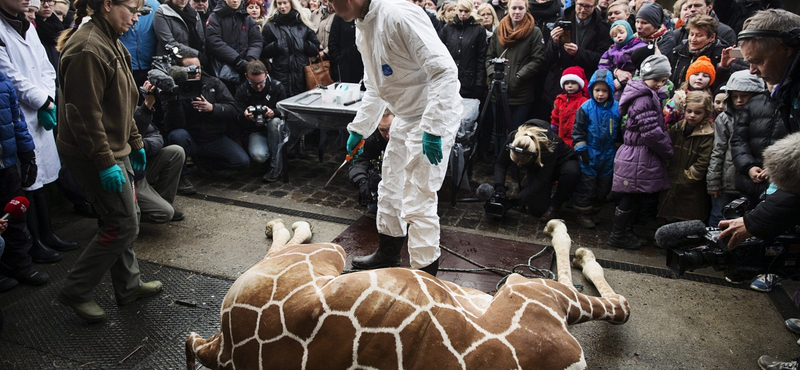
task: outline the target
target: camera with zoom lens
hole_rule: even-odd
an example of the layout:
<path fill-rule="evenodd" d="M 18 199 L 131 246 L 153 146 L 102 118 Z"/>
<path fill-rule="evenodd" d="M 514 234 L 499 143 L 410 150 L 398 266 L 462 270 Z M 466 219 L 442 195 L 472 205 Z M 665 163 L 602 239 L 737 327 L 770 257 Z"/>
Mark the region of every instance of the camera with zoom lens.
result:
<path fill-rule="evenodd" d="M 484 208 L 487 216 L 494 218 L 503 218 L 508 210 L 512 208 L 513 204 L 511 199 L 504 193 L 500 192 L 496 192 L 484 203 Z"/>
<path fill-rule="evenodd" d="M 499 58 L 494 58 L 490 60 L 490 61 L 494 67 L 493 79 L 500 81 L 504 80 L 505 76 L 505 71 L 507 64 L 507 59 L 498 57 Z"/>
<path fill-rule="evenodd" d="M 265 105 L 258 105 L 252 106 L 247 108 L 247 112 L 251 114 L 255 117 L 256 126 L 264 126 L 264 114 L 266 114 L 269 108 Z"/>
<path fill-rule="evenodd" d="M 800 235 L 795 232 L 783 234 L 768 242 L 755 237 L 748 238 L 731 251 L 727 247 L 727 242 L 718 238 L 722 231 L 714 227 L 707 227 L 705 235 L 695 241 L 698 245 L 689 249 L 667 249 L 667 267 L 680 276 L 686 272 L 701 268 L 710 267 L 717 271 L 724 271 L 725 276 L 732 281 L 744 281 L 749 280 L 760 274 L 775 274 L 795 280 L 800 280 Z M 726 205 L 723 209 L 722 213 L 725 219 L 732 219 L 742 217 L 747 210 L 748 202 L 746 198 L 740 198 Z"/>

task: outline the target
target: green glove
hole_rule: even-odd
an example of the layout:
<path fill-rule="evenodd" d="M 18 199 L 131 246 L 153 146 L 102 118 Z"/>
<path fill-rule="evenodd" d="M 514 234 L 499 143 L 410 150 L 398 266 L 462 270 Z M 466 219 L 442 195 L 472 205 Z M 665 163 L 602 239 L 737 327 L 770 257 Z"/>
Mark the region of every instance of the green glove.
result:
<path fill-rule="evenodd" d="M 52 108 L 46 108 L 38 110 L 37 115 L 39 123 L 44 129 L 49 131 L 56 127 L 57 123 L 56 107 L 54 104 Z"/>
<path fill-rule="evenodd" d="M 352 154 L 354 149 L 363 138 L 363 136 L 359 134 L 354 132 L 350 132 L 346 145 L 346 148 L 348 155 Z M 363 147 L 357 151 L 354 155 L 355 158 L 363 152 Z"/>
<path fill-rule="evenodd" d="M 99 171 L 102 186 L 107 192 L 114 193 L 122 193 L 122 184 L 126 183 L 125 177 L 123 173 L 119 166 L 115 164 L 109 168 Z"/>
<path fill-rule="evenodd" d="M 442 160 L 443 156 L 442 152 L 441 137 L 425 132 L 424 131 L 422 139 L 422 144 L 423 154 L 426 155 L 431 164 L 438 165 Z"/>
<path fill-rule="evenodd" d="M 145 150 L 146 149 L 142 148 L 137 151 L 130 152 L 129 158 L 131 165 L 135 171 L 144 171 L 146 164 L 146 157 Z"/>

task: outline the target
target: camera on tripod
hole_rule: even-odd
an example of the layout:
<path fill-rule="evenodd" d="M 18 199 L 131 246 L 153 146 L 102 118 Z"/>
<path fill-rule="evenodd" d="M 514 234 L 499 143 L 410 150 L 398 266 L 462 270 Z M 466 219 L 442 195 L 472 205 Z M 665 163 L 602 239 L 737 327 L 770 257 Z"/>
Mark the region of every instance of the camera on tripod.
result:
<path fill-rule="evenodd" d="M 494 67 L 493 79 L 499 81 L 503 81 L 505 77 L 505 70 L 508 62 L 506 58 L 497 57 L 499 58 L 494 58 L 490 60 L 490 61 Z"/>
<path fill-rule="evenodd" d="M 800 279 L 800 235 L 793 233 L 789 233 L 779 236 L 773 241 L 769 242 L 753 237 L 747 239 L 736 248 L 732 250 L 727 249 L 727 242 L 719 239 L 720 229 L 713 227 L 707 227 L 705 235 L 696 239 L 697 246 L 690 249 L 667 249 L 667 266 L 679 276 L 699 268 L 711 267 L 717 271 L 724 271 L 725 276 L 734 281 L 743 281 L 751 279 L 757 275 L 771 273 L 796 280 Z M 723 210 L 724 219 L 730 219 L 742 217 L 747 209 L 748 203 L 747 198 L 740 198 L 726 205 Z"/>
<path fill-rule="evenodd" d="M 265 105 L 258 105 L 254 106 L 247 107 L 247 112 L 254 115 L 255 119 L 256 126 L 264 126 L 264 114 L 268 113 L 269 108 Z"/>

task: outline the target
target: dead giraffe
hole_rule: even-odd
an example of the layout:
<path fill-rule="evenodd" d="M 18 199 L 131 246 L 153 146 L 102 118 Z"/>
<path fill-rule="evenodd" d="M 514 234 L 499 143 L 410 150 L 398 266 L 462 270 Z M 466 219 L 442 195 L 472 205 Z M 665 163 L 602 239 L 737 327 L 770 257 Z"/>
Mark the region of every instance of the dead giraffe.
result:
<path fill-rule="evenodd" d="M 615 324 L 624 324 L 630 315 L 628 301 L 610 288 L 591 251 L 580 247 L 573 262 L 597 288 L 602 297 L 584 295 L 573 288 L 568 258 L 571 242 L 564 224 L 558 220 L 549 221 L 544 231 L 551 236 L 556 253 L 558 280 L 528 279 L 514 273 L 494 296 L 437 279 L 419 270 L 402 268 L 381 269 L 340 275 L 346 260 L 345 251 L 337 244 L 302 244 L 311 238 L 309 223 L 299 222 L 291 225 L 295 233 L 293 239 L 280 220 L 273 220 L 267 225 L 267 235 L 272 234 L 273 243 L 266 256 L 235 281 L 222 303 L 220 332 L 206 340 L 195 333 L 190 334 L 186 343 L 187 369 L 194 370 L 195 358 L 211 369 L 474 369 L 585 369 L 586 363 L 581 346 L 568 330 L 569 325 L 592 320 L 603 320 Z"/>

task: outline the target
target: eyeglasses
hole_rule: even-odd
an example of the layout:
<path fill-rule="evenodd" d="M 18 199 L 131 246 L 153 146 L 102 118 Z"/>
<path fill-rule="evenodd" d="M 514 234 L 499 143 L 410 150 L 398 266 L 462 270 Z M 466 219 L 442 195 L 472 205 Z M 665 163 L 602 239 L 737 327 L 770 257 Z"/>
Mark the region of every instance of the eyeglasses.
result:
<path fill-rule="evenodd" d="M 150 14 L 152 12 L 152 8 L 151 7 L 146 5 L 144 6 L 140 9 L 137 7 L 130 7 L 126 5 L 122 4 L 114 4 L 121 6 L 125 8 L 133 15 L 137 15 L 142 16 Z"/>
<path fill-rule="evenodd" d="M 586 4 L 575 3 L 576 7 L 586 9 L 594 8 L 594 5 Z"/>
<path fill-rule="evenodd" d="M 41 0 L 40 2 L 42 5 L 47 4 L 48 4 L 52 5 L 54 2 L 54 0 Z"/>
<path fill-rule="evenodd" d="M 265 79 L 259 82 L 253 82 L 249 80 L 247 80 L 249 85 L 252 86 L 258 86 L 265 85 L 266 83 L 266 77 Z"/>
<path fill-rule="evenodd" d="M 193 0 L 194 2 L 199 3 L 205 3 L 208 1 L 206 0 Z"/>

